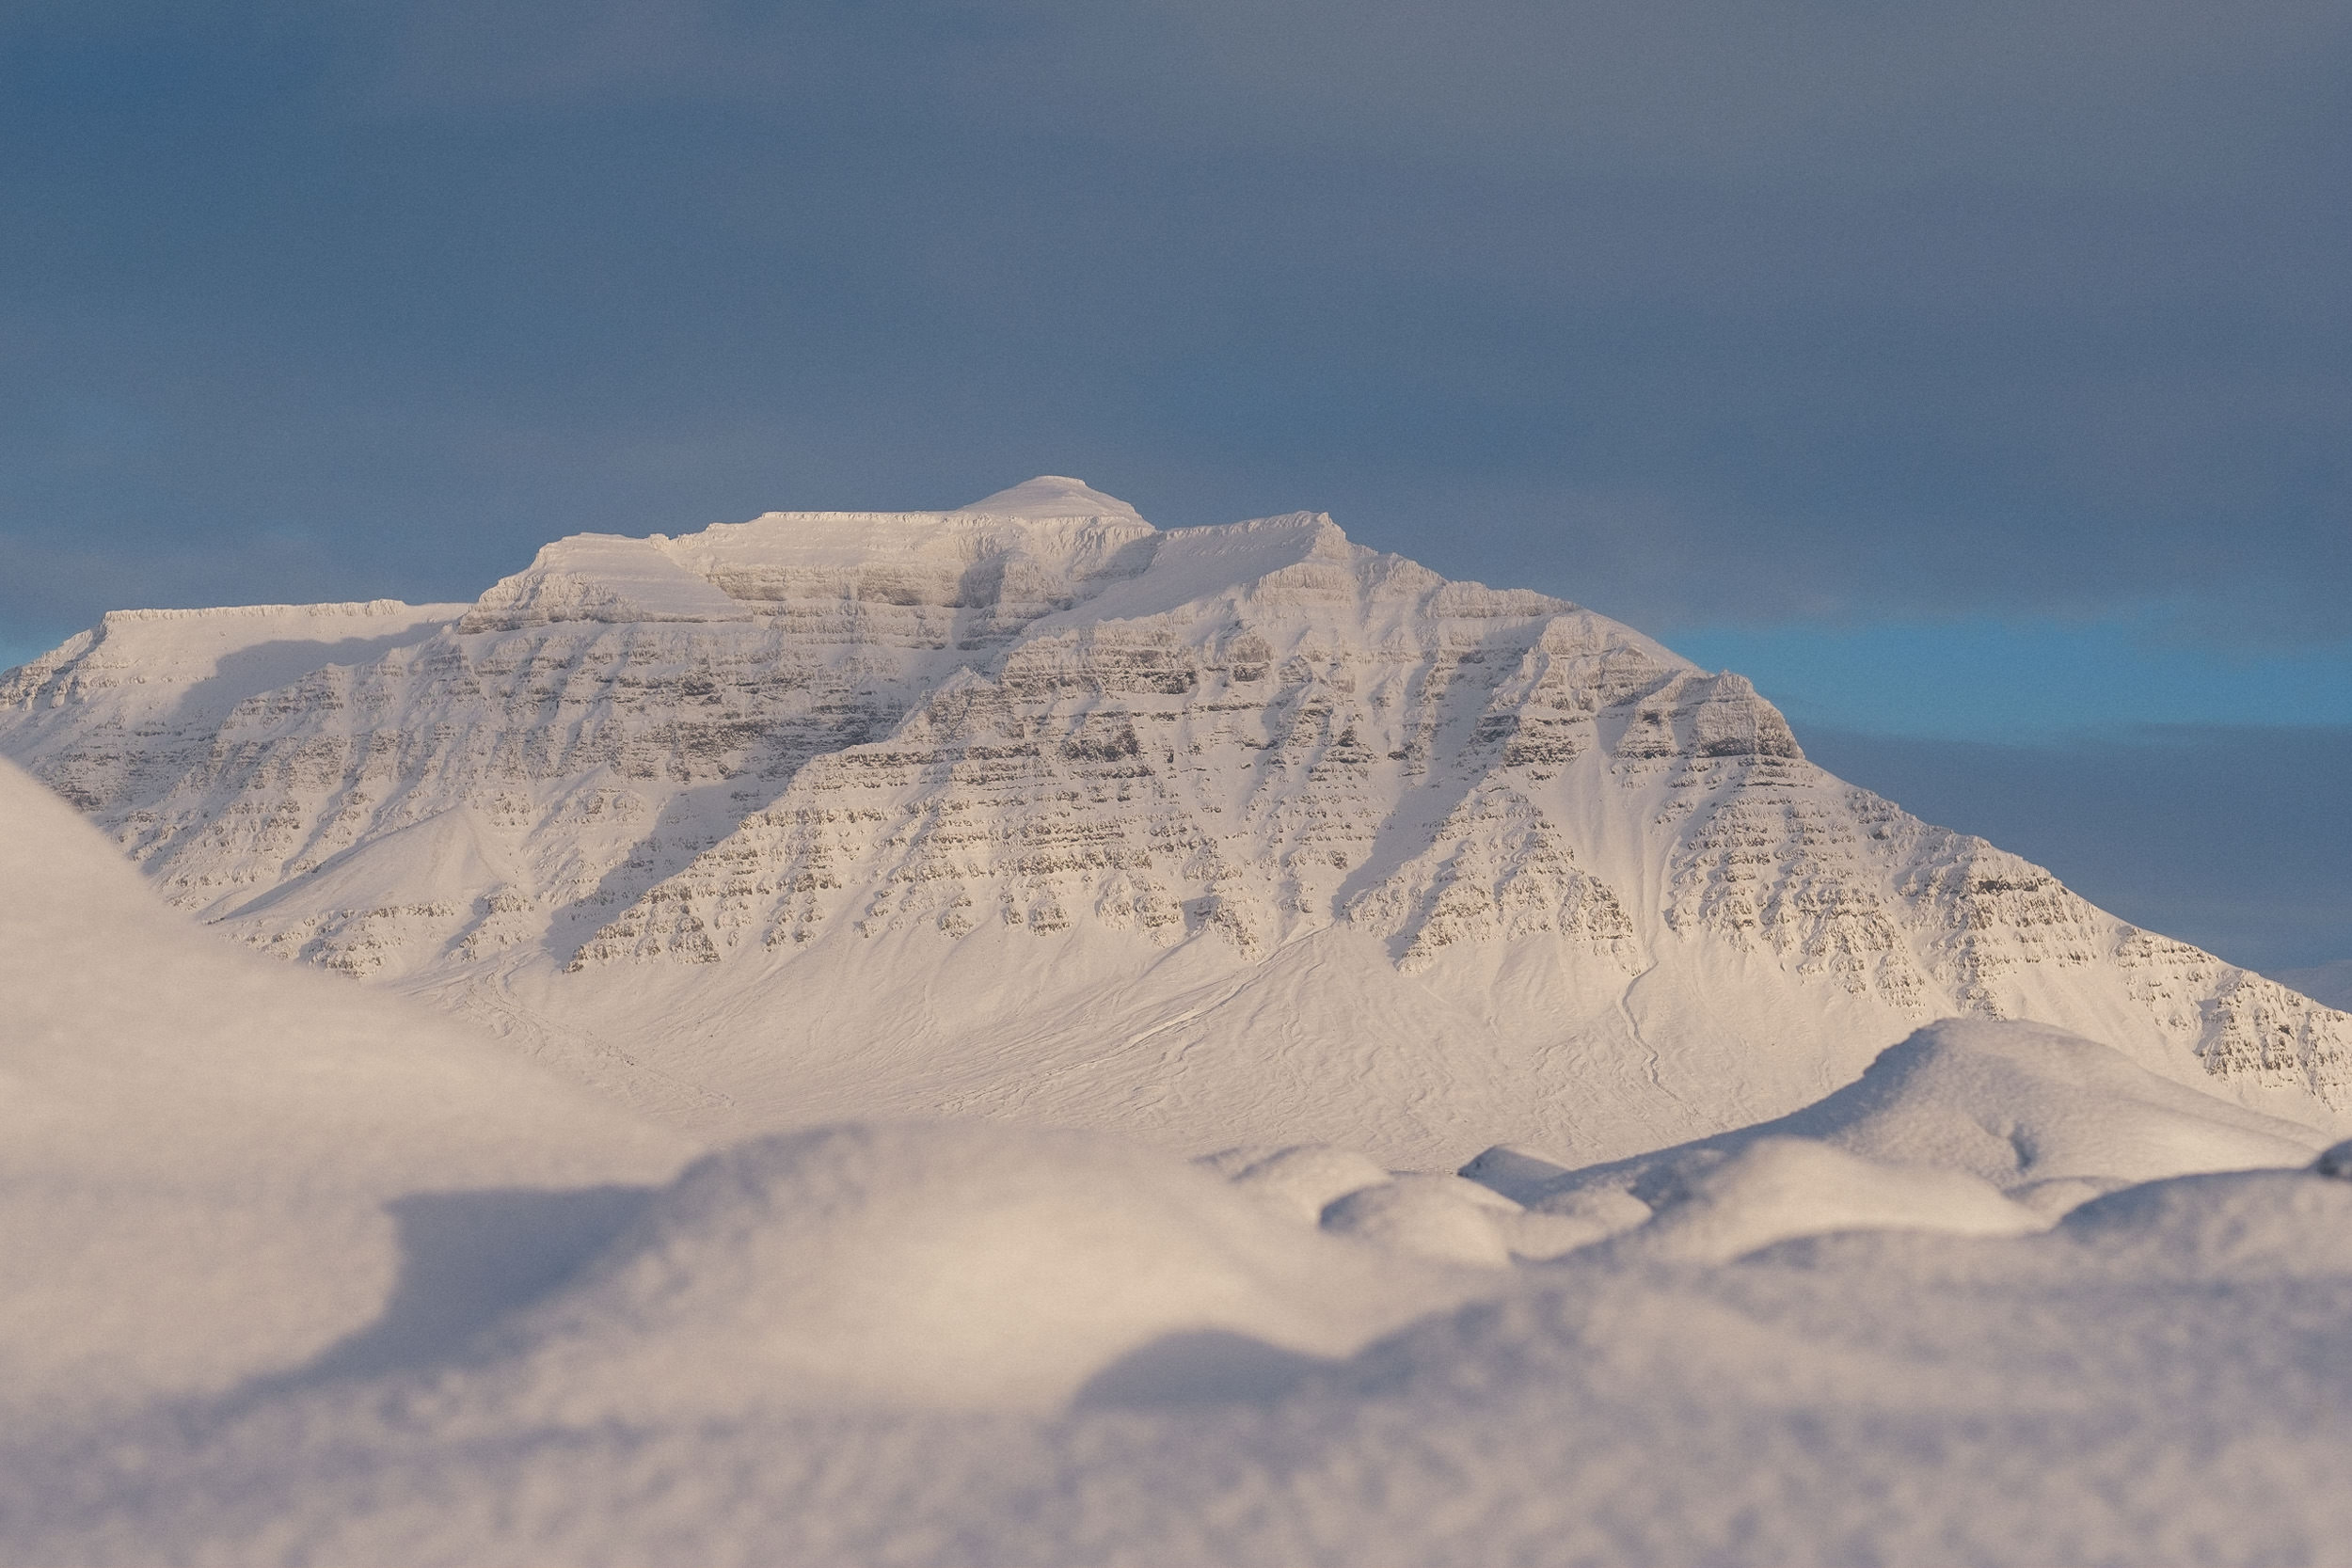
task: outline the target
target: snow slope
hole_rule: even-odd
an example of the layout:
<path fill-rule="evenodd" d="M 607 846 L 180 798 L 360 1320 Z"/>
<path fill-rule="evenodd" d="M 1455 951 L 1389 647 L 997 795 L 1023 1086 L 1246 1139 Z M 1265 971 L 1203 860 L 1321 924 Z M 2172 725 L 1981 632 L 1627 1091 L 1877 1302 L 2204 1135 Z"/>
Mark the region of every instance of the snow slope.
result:
<path fill-rule="evenodd" d="M 2111 1045 L 2156 1076 L 2287 1118 L 2352 1131 L 2352 1018 L 2096 910 L 2018 857 L 1931 826 L 1808 764 L 1781 717 L 1738 675 L 1707 673 L 1629 628 L 1545 595 L 1447 581 L 1307 514 L 1165 533 L 1076 481 L 1045 477 L 953 513 L 776 514 L 681 537 L 564 539 L 456 616 L 445 607 L 349 659 L 314 639 L 305 672 L 217 711 L 230 688 L 158 718 L 132 672 L 176 667 L 117 621 L 0 681 L 0 748 L 87 809 L 178 903 L 266 951 L 370 978 L 475 1018 L 636 1105 L 715 1138 L 860 1117 L 980 1116 L 1127 1130 L 1183 1149 L 1319 1141 L 1367 1149 L 1391 1165 L 1452 1166 L 1489 1142 L 1524 1142 L 1585 1165 L 1781 1116 L 1851 1080 L 1884 1048 L 1939 1016 L 2033 1019 Z M 279 638 L 222 612 L 207 636 Z"/>
<path fill-rule="evenodd" d="M 166 1393 L 209 1392 L 302 1364 L 380 1320 L 422 1237 L 443 1247 L 511 1249 L 466 1287 L 479 1293 L 542 1263 L 596 1200 L 576 1196 L 584 1185 L 664 1180 L 690 1150 L 683 1141 L 419 1007 L 253 957 L 166 908 L 98 832 L 11 764 L 0 768 L 0 1418 L 130 1403 Z M 463 1303 L 418 1304 L 445 1318 Z M 532 1213 L 533 1190 L 560 1195 Z"/>

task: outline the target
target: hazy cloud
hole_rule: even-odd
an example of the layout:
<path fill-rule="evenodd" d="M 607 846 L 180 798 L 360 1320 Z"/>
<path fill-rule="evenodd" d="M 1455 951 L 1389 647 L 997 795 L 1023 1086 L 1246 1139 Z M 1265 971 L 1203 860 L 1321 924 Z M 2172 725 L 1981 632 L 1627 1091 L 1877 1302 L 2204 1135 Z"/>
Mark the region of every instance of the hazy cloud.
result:
<path fill-rule="evenodd" d="M 1173 524 L 1323 505 L 1360 537 L 1458 574 L 1535 583 L 1645 623 L 2111 610 L 2166 602 L 2204 638 L 2291 643 L 2352 635 L 2352 132 L 2342 113 L 2352 13 L 2338 4 L 1574 4 L 876 3 L 160 5 L 92 0 L 0 9 L 0 528 L 19 553 L 116 555 L 110 592 L 149 598 L 194 591 L 172 549 L 256 562 L 260 597 L 321 580 L 418 596 L 469 591 L 557 531 L 694 525 L 778 504 L 946 504 L 1040 469 L 1078 471 Z M 22 580 L 0 584 L 0 619 L 81 621 L 102 605 Z M 293 530 L 316 545 L 283 561 L 265 543 Z"/>

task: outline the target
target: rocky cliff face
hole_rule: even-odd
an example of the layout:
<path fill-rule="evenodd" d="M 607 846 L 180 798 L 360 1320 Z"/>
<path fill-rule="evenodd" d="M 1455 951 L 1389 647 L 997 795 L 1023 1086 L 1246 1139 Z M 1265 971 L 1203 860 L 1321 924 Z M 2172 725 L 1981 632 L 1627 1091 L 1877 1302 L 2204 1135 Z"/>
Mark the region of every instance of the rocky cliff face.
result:
<path fill-rule="evenodd" d="M 1704 673 L 1636 632 L 1557 599 L 1457 582 L 1355 545 L 1315 515 L 1166 532 L 1073 481 L 1041 480 L 954 514 L 772 515 L 677 539 L 568 538 L 469 607 L 341 606 L 117 617 L 0 681 L 0 746 L 103 823 L 179 903 L 268 951 L 413 989 L 483 1015 L 651 1103 L 757 1123 L 851 1109 L 980 1110 L 1123 1122 L 1187 1142 L 1351 1116 L 1415 1154 L 1513 1133 L 1602 1149 L 1795 1105 L 1931 1016 L 2033 1017 L 2109 1041 L 2176 1079 L 2324 1121 L 2352 1110 L 2352 1019 L 2099 911 L 2016 856 L 1927 825 L 1811 766 L 1778 713 L 1737 675 Z"/>

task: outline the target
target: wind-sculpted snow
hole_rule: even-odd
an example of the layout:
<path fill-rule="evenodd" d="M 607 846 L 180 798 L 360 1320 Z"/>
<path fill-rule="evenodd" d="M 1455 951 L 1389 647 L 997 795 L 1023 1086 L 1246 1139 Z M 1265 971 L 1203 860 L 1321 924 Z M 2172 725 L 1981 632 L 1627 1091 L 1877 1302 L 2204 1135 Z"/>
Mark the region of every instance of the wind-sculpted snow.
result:
<path fill-rule="evenodd" d="M 568 1422 L 731 1415 L 811 1404 L 1050 1409 L 1067 1405 L 1098 1372 L 1170 1334 L 1242 1336 L 1302 1358 L 1341 1356 L 1417 1316 L 1459 1303 L 1478 1284 L 1284 1221 L 1207 1174 L 1152 1148 L 1099 1134 L 1011 1131 L 974 1122 L 961 1126 L 845 1126 L 755 1141 L 699 1161 L 568 1287 L 505 1326 L 489 1349 L 499 1401 Z"/>
<path fill-rule="evenodd" d="M 1354 1137 L 1397 1164 L 1449 1164 L 1498 1136 L 1601 1159 L 1718 1132 L 1805 1104 L 1919 1024 L 1945 1014 L 2037 1020 L 2107 1042 L 2157 1074 L 2285 1116 L 2343 1125 L 2352 1111 L 2352 1018 L 2095 910 L 2041 869 L 1825 775 L 1743 678 L 1700 671 L 1636 632 L 1552 597 L 1457 582 L 1353 543 L 1314 514 L 1165 532 L 1073 480 L 1041 479 L 954 513 L 772 515 L 677 538 L 576 535 L 467 608 L 367 606 L 114 618 L 0 685 L 0 746 L 99 820 L 174 901 L 270 952 L 406 988 L 479 1017 L 650 1109 L 740 1132 L 828 1116 L 981 1113 L 1136 1128 L 1184 1145 Z"/>

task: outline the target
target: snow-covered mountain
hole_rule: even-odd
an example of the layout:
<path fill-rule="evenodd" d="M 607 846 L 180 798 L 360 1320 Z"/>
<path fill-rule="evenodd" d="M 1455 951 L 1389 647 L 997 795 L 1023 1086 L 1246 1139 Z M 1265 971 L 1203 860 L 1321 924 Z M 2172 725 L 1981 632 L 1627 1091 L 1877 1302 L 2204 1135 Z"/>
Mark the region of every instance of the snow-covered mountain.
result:
<path fill-rule="evenodd" d="M 2352 1017 L 2099 911 L 2019 857 L 1929 825 L 1808 764 L 1782 717 L 1738 674 L 1707 673 L 1627 627 L 1550 596 L 1446 580 L 1308 514 L 1166 532 L 1076 481 L 1046 477 L 946 514 L 774 514 L 678 538 L 568 537 L 469 606 L 359 605 L 120 613 L 0 680 L 0 747 L 98 820 L 177 903 L 263 949 L 437 998 L 650 1110 L 720 1132 L 876 1114 L 982 1114 L 1128 1129 L 1191 1148 L 1316 1138 L 1428 1166 L 1499 1141 L 1531 1144 L 1581 1164 L 1777 1117 L 1830 1091 L 1926 1020 L 1953 1014 L 2040 1020 L 2113 1045 L 2153 1072 L 2274 1114 L 2342 1128 L 2352 1116 Z"/>

